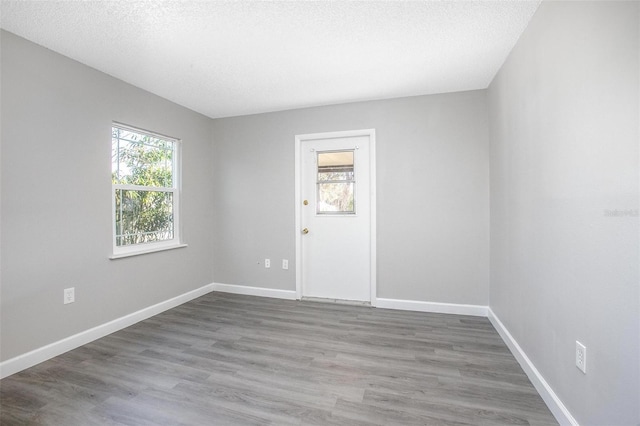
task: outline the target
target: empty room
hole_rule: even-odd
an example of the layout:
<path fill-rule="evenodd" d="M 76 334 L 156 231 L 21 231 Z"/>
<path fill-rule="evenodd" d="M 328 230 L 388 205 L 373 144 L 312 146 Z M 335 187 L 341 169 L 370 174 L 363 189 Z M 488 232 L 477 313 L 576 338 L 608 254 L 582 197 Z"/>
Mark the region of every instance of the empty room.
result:
<path fill-rule="evenodd" d="M 0 0 L 0 425 L 640 425 L 640 1 L 52 1 Z"/>

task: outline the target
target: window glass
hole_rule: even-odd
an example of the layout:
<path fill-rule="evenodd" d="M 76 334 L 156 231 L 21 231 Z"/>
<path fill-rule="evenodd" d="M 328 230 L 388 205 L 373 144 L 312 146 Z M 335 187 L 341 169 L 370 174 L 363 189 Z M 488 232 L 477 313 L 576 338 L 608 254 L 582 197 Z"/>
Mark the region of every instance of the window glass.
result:
<path fill-rule="evenodd" d="M 152 136 L 122 130 L 118 128 L 113 128 L 112 143 L 112 183 L 160 187 L 173 187 L 173 163 L 174 141 L 162 140 Z"/>
<path fill-rule="evenodd" d="M 116 246 L 121 246 L 169 240 L 173 239 L 173 196 L 171 192 L 141 190 L 136 191 L 116 189 L 115 210 Z"/>
<path fill-rule="evenodd" d="M 317 173 L 317 214 L 355 214 L 355 185 L 354 150 L 344 151 L 318 152 L 317 161 L 318 168 Z"/>

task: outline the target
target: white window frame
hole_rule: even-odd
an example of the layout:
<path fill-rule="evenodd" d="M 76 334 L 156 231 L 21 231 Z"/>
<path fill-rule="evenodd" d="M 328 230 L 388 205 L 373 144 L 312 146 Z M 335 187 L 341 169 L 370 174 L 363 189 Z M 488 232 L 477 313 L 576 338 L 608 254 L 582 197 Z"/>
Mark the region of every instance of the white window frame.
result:
<path fill-rule="evenodd" d="M 182 242 L 181 237 L 180 206 L 182 162 L 181 164 L 182 152 L 182 142 L 180 139 L 116 122 L 112 122 L 112 128 L 117 128 L 174 142 L 174 151 L 172 165 L 172 170 L 173 184 L 171 188 L 165 187 L 153 187 L 133 185 L 116 184 L 112 182 L 111 188 L 112 232 L 112 253 L 109 259 L 115 259 L 174 249 L 188 246 Z M 124 246 L 116 246 L 116 190 L 147 190 L 152 191 L 160 189 L 164 192 L 171 192 L 173 203 L 173 238 L 163 241 L 135 244 Z"/>

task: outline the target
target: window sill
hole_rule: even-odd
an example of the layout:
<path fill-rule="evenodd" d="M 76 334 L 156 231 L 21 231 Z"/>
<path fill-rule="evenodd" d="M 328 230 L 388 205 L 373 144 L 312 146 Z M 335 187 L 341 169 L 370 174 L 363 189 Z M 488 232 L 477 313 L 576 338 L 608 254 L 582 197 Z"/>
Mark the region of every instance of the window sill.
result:
<path fill-rule="evenodd" d="M 171 250 L 185 247 L 189 246 L 186 244 L 178 244 L 174 245 L 161 247 L 158 247 L 129 252 L 125 253 L 113 254 L 108 259 L 114 260 L 129 257 L 147 254 L 157 252 Z"/>

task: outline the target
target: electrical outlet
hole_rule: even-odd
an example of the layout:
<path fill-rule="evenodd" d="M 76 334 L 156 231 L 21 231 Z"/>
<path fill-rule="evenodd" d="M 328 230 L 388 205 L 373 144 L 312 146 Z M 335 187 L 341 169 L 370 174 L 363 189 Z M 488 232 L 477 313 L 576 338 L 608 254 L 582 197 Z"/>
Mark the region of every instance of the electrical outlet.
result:
<path fill-rule="evenodd" d="M 576 367 L 580 369 L 585 375 L 586 373 L 586 347 L 578 341 L 576 341 L 576 351 L 575 349 L 576 357 Z"/>
<path fill-rule="evenodd" d="M 64 289 L 64 304 L 67 304 L 75 302 L 75 288 L 66 288 L 68 289 Z"/>
<path fill-rule="evenodd" d="M 265 259 L 264 264 L 265 268 L 270 268 L 270 259 Z"/>
<path fill-rule="evenodd" d="M 282 269 L 283 269 L 287 270 L 288 268 L 288 261 L 287 259 L 283 259 L 282 262 Z"/>

